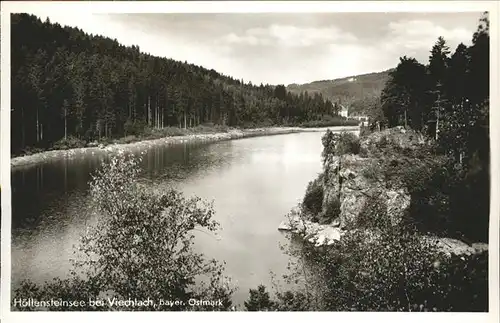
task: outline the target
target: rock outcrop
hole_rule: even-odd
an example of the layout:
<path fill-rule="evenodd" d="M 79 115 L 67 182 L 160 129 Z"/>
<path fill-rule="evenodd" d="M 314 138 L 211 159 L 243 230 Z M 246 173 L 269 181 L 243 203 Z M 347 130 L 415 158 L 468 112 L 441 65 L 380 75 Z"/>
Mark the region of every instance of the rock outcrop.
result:
<path fill-rule="evenodd" d="M 306 240 L 318 246 L 323 245 L 330 245 L 341 239 L 342 235 L 348 230 L 355 230 L 367 212 L 373 211 L 387 217 L 386 221 L 394 225 L 400 222 L 405 214 L 410 209 L 411 198 L 407 188 L 399 182 L 388 181 L 384 172 L 384 165 L 387 161 L 387 157 L 380 151 L 385 147 L 389 147 L 389 151 L 396 152 L 396 159 L 403 154 L 407 156 L 412 156 L 430 147 L 422 135 L 400 128 L 394 128 L 374 133 L 360 140 L 362 155 L 343 155 L 330 158 L 328 163 L 323 167 L 323 172 L 312 184 L 321 186 L 323 195 L 321 212 L 315 218 L 321 220 L 321 224 L 311 220 L 313 218 L 300 208 L 295 208 L 287 215 L 287 219 L 280 224 L 279 229 L 293 232 L 302 236 Z M 458 240 L 447 238 L 435 238 L 422 236 L 422 238 L 435 243 L 439 250 L 448 255 L 469 255 L 486 251 L 488 248 L 487 244 L 476 244 L 470 245 Z M 339 210 L 333 212 L 329 209 L 333 205 L 339 205 Z"/>
<path fill-rule="evenodd" d="M 341 236 L 346 233 L 337 226 L 330 224 L 319 224 L 302 218 L 298 209 L 294 209 L 279 226 L 278 229 L 284 231 L 289 231 L 301 235 L 307 241 L 316 245 L 314 246 L 330 245 L 340 240 Z"/>
<path fill-rule="evenodd" d="M 323 203 L 324 212 L 333 199 L 338 199 L 340 203 L 340 212 L 338 220 L 340 224 L 340 227 L 344 229 L 355 225 L 359 216 L 368 205 L 368 203 L 376 203 L 387 210 L 387 214 L 391 216 L 390 222 L 394 224 L 399 222 L 402 216 L 407 210 L 410 205 L 410 196 L 406 189 L 402 187 L 388 187 L 380 170 L 380 166 L 376 158 L 364 158 L 357 155 L 346 155 L 334 158 L 332 163 L 325 166 L 323 181 L 324 198 Z"/>

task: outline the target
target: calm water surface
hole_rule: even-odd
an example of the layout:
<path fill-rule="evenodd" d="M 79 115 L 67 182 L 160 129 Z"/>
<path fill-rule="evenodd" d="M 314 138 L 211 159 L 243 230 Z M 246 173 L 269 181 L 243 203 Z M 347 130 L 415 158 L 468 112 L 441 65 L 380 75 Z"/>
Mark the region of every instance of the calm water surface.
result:
<path fill-rule="evenodd" d="M 226 271 L 238 288 L 233 301 L 240 305 L 248 296 L 248 290 L 262 283 L 270 286 L 271 270 L 280 278 L 285 272 L 289 258 L 280 250 L 280 244 L 287 244 L 287 238 L 276 229 L 286 213 L 301 200 L 308 182 L 321 170 L 321 138 L 323 132 L 302 133 L 251 138 L 207 144 L 182 144 L 171 146 L 149 148 L 145 152 L 143 164 L 144 176 L 152 180 L 152 184 L 162 190 L 167 184 L 176 187 L 189 196 L 194 195 L 213 201 L 216 212 L 215 218 L 221 225 L 220 240 L 205 234 L 198 234 L 196 248 L 208 257 L 226 261 Z M 75 158 L 60 160 L 25 168 L 18 168 L 12 171 L 12 210 L 13 214 L 12 249 L 12 283 L 15 288 L 22 279 L 30 279 L 39 283 L 57 277 L 65 277 L 69 270 L 74 246 L 89 225 L 95 221 L 87 210 L 88 204 L 88 181 L 106 156 L 86 154 Z"/>

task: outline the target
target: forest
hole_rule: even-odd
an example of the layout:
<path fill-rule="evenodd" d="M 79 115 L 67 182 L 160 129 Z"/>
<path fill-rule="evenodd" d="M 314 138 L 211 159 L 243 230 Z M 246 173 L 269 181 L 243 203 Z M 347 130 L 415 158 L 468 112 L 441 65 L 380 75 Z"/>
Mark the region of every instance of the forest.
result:
<path fill-rule="evenodd" d="M 346 121 L 337 116 L 338 106 L 318 93 L 293 94 L 287 91 L 284 85 L 254 85 L 199 66 L 143 53 L 138 46 L 125 47 L 116 40 L 96 35 L 90 35 L 79 29 L 52 23 L 48 19 L 44 22 L 35 16 L 26 14 L 13 14 L 11 18 L 11 75 L 12 87 L 11 105 L 11 151 L 13 155 L 25 154 L 34 148 L 40 150 L 51 149 L 59 141 L 72 139 L 80 145 L 105 138 L 119 138 L 130 135 L 140 135 L 146 132 L 167 127 L 191 128 L 200 125 L 217 125 L 229 127 L 251 127 L 281 125 L 317 125 L 324 121 L 326 125 L 342 124 Z"/>
<path fill-rule="evenodd" d="M 440 37 L 430 50 L 429 62 L 424 65 L 413 58 L 404 56 L 392 71 L 379 99 L 367 106 L 371 120 L 369 129 L 362 128 L 359 137 L 348 133 L 334 135 L 328 130 L 322 140 L 324 170 L 334 170 L 333 179 L 341 185 L 341 166 L 346 170 L 346 163 L 333 167 L 332 160 L 348 157 L 377 162 L 365 167 L 367 177 L 386 190 L 390 179 L 407 189 L 411 203 L 398 223 L 387 222 L 393 210 L 370 203 L 364 205 L 357 222 L 336 244 L 317 247 L 305 241 L 299 248 L 285 248 L 284 252 L 295 256 L 284 278 L 290 283 L 285 289 L 266 291 L 264 284 L 251 289 L 243 310 L 254 311 L 331 311 L 488 312 L 488 250 L 470 254 L 444 254 L 433 244 L 422 238 L 431 236 L 458 239 L 470 245 L 476 242 L 488 242 L 490 207 L 489 110 L 489 16 L 484 12 L 469 47 L 460 43 L 452 54 L 444 38 Z M 212 218 L 215 212 L 211 204 L 200 203 L 199 198 L 187 198 L 177 191 L 153 190 L 140 180 L 140 161 L 126 156 L 119 156 L 103 166 L 90 184 L 90 195 L 97 212 L 106 215 L 85 236 L 77 250 L 84 255 L 74 263 L 70 278 L 54 280 L 39 286 L 27 280 L 12 293 L 14 298 L 55 299 L 59 298 L 88 299 L 105 292 L 123 299 L 153 295 L 159 298 L 183 300 L 182 306 L 147 310 L 223 311 L 235 309 L 231 297 L 236 287 L 226 275 L 223 263 L 195 252 L 191 233 L 195 226 L 214 233 L 221 228 Z M 288 99 L 303 104 L 308 96 L 288 94 L 284 87 L 254 86 L 214 73 L 207 76 L 205 70 L 185 64 L 159 60 L 177 66 L 178 71 L 192 69 L 192 73 L 178 72 L 178 80 L 203 74 L 214 99 L 221 94 L 239 93 L 244 100 L 256 99 L 242 111 L 231 105 L 198 105 L 199 111 L 174 99 L 166 106 L 143 85 L 133 98 L 130 111 L 126 95 L 122 98 L 125 105 L 123 121 L 143 122 L 144 126 L 166 125 L 187 126 L 206 121 L 222 124 L 253 122 L 263 115 L 274 120 L 299 122 L 321 117 L 321 112 L 304 105 L 287 105 Z M 103 101 L 106 96 L 86 96 L 97 109 L 83 110 L 82 114 L 94 112 L 92 124 L 84 117 L 69 120 L 64 108 L 74 105 L 62 104 L 56 119 L 74 133 L 83 124 L 93 136 L 118 134 L 116 123 L 111 123 L 113 113 L 105 109 L 120 106 Z M 368 151 L 363 152 L 361 143 L 371 136 L 379 134 L 393 129 L 415 141 L 424 141 L 410 147 L 402 147 L 398 140 L 384 137 Z M 186 306 L 191 297 L 222 300 L 223 306 L 215 308 Z M 39 140 L 41 113 L 32 110 L 29 135 Z M 304 207 L 325 196 L 323 190 L 318 195 L 311 184 L 307 189 L 302 203 Z M 47 310 L 138 310 L 142 309 L 98 307 L 87 304 L 83 309 L 48 307 Z M 95 67 L 88 88 L 93 91 L 101 71 Z M 171 86 L 184 96 L 190 88 L 184 80 L 184 88 Z M 338 215 L 339 203 L 326 203 L 326 210 L 330 206 Z M 200 276 L 208 280 L 207 285 L 197 286 Z M 125 56 L 126 50 L 113 49 L 124 54 L 123 62 L 134 61 Z M 137 61 L 148 60 L 136 49 Z M 18 310 L 31 311 L 37 308 L 13 306 Z M 41 110 L 49 105 L 28 105 Z M 252 108 L 255 114 L 239 114 Z M 119 64 L 107 57 L 103 62 Z M 85 46 L 102 43 L 86 41 Z M 64 136 L 64 127 L 55 137 Z M 93 59 L 98 60 L 99 54 L 92 54 Z M 324 102 L 319 95 L 316 102 Z M 43 128 L 45 141 L 47 128 Z"/>
<path fill-rule="evenodd" d="M 421 133 L 434 142 L 440 154 L 447 157 L 449 161 L 449 167 L 443 168 L 426 182 L 418 194 L 424 194 L 423 191 L 440 193 L 451 198 L 450 204 L 435 212 L 445 218 L 450 217 L 455 219 L 440 225 L 451 229 L 459 223 L 461 228 L 467 228 L 469 238 L 488 241 L 490 191 L 489 85 L 489 49 L 489 19 L 487 11 L 481 17 L 476 31 L 472 36 L 472 44 L 468 47 L 461 42 L 452 54 L 443 37 L 439 38 L 431 49 L 428 63 L 425 65 L 410 57 L 402 57 L 398 65 L 390 74 L 390 78 L 382 92 L 380 100 L 371 107 L 372 129 L 388 127 L 403 126 Z M 429 214 L 429 209 L 423 204 L 419 213 Z M 439 222 L 434 219 L 430 224 Z M 443 198 L 436 197 L 438 202 Z"/>
<path fill-rule="evenodd" d="M 373 128 L 377 125 L 383 127 L 404 126 L 423 133 L 439 142 L 446 152 L 451 154 L 462 164 L 469 160 L 474 156 L 486 163 L 489 159 L 489 25 L 488 13 L 483 13 L 477 31 L 473 34 L 471 47 L 460 43 L 452 54 L 443 36 L 439 38 L 431 50 L 428 63 L 423 65 L 414 58 L 403 56 L 396 68 L 389 73 L 389 79 L 382 91 L 381 98 L 369 107 Z"/>

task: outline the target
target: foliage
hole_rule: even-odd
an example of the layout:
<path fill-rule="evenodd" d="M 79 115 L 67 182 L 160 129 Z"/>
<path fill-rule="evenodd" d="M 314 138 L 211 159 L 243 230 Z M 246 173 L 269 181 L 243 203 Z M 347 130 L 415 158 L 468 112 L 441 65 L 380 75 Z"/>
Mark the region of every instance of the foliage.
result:
<path fill-rule="evenodd" d="M 488 306 L 487 275 L 487 253 L 471 256 L 447 257 L 439 253 L 433 244 L 424 239 L 407 225 L 388 226 L 381 222 L 373 228 L 364 228 L 347 232 L 337 245 L 318 248 L 308 245 L 288 250 L 296 257 L 290 274 L 286 276 L 293 289 L 278 292 L 275 299 L 276 307 L 291 310 L 340 311 L 486 311 Z M 297 303 L 297 299 L 304 300 Z"/>
<path fill-rule="evenodd" d="M 359 122 L 357 120 L 353 120 L 345 119 L 339 117 L 335 118 L 336 117 L 329 117 L 327 116 L 320 120 L 314 120 L 303 122 L 298 125 L 301 127 L 308 128 L 323 127 L 344 126 L 358 126 Z"/>
<path fill-rule="evenodd" d="M 404 57 L 400 58 L 400 62 L 394 71 L 390 72 L 390 78 L 382 92 L 381 99 L 384 117 L 387 121 L 389 127 L 393 127 L 399 125 L 409 126 L 419 130 L 423 128 L 427 119 L 425 117 L 426 113 L 425 109 L 428 99 L 427 94 L 429 81 L 425 66 L 419 63 L 413 58 Z"/>
<path fill-rule="evenodd" d="M 356 135 L 351 132 L 345 132 L 335 133 L 328 129 L 322 139 L 323 148 L 322 155 L 324 165 L 328 164 L 332 162 L 335 156 L 340 156 L 346 154 L 359 154 L 360 150 L 360 140 Z"/>
<path fill-rule="evenodd" d="M 19 154 L 27 146 L 47 149 L 67 134 L 88 141 L 94 141 L 104 137 L 114 139 L 126 136 L 148 137 L 153 129 L 161 129 L 166 127 L 191 128 L 207 123 L 223 126 L 253 127 L 279 125 L 307 125 L 312 121 L 322 125 L 351 124 L 338 118 L 332 102 L 319 93 L 293 94 L 287 91 L 284 85 L 254 85 L 199 66 L 143 53 L 138 46 L 124 46 L 114 40 L 96 35 L 90 35 L 78 29 L 42 21 L 33 15 L 15 13 L 12 17 L 12 114 L 11 154 Z"/>
<path fill-rule="evenodd" d="M 250 289 L 250 295 L 248 300 L 244 302 L 246 310 L 251 311 L 268 311 L 273 309 L 274 303 L 270 299 L 270 295 L 265 289 L 265 285 L 260 285 L 255 289 Z"/>
<path fill-rule="evenodd" d="M 289 310 L 354 311 L 488 311 L 488 252 L 469 256 L 446 256 L 421 234 L 436 233 L 468 240 L 487 240 L 489 208 L 489 19 L 485 12 L 470 47 L 460 44 L 452 57 L 444 39 L 440 37 L 431 51 L 429 65 L 424 65 L 412 58 L 402 57 L 396 69 L 392 71 L 381 96 L 381 105 L 372 112 L 379 123 L 390 127 L 405 126 L 407 136 L 413 135 L 408 128 L 437 140 L 432 144 L 407 145 L 393 136 L 380 138 L 370 150 L 363 151 L 364 156 L 379 158 L 381 176 L 373 176 L 375 168 L 365 170 L 363 175 L 370 178 L 382 177 L 385 186 L 406 188 L 411 196 L 411 206 L 406 218 L 397 224 L 391 224 L 387 208 L 376 194 L 368 198 L 363 211 L 357 219 L 356 229 L 347 231 L 337 244 L 317 248 L 305 242 L 298 247 L 290 244 L 289 253 L 295 256 L 290 268 L 291 272 L 285 277 L 289 283 L 297 285 L 295 289 L 276 293 L 276 307 Z M 338 135 L 328 131 L 323 138 L 323 161 L 325 166 L 350 149 L 338 144 Z M 293 301 L 297 299 L 303 300 L 301 304 Z"/>
<path fill-rule="evenodd" d="M 362 138 L 364 138 L 368 136 L 372 131 L 369 126 L 365 126 L 364 124 L 361 124 L 360 129 L 359 137 Z"/>
<path fill-rule="evenodd" d="M 309 182 L 306 192 L 303 199 L 302 206 L 306 214 L 308 213 L 313 215 L 315 217 L 322 211 L 323 199 L 324 194 L 323 187 L 320 180 L 316 178 L 316 180 Z"/>
<path fill-rule="evenodd" d="M 91 293 L 95 299 L 99 293 L 120 299 L 145 299 L 149 297 L 155 300 L 178 300 L 183 303 L 167 308 L 155 308 L 159 310 L 192 310 L 203 309 L 189 307 L 188 300 L 194 298 L 209 297 L 224 300 L 223 308 L 212 308 L 212 310 L 222 310 L 231 307 L 230 297 L 232 290 L 227 279 L 223 275 L 223 266 L 214 260 L 207 260 L 203 255 L 193 251 L 194 230 L 200 230 L 212 234 L 216 232 L 218 225 L 212 218 L 214 212 L 212 205 L 202 201 L 198 197 L 187 198 L 175 190 L 170 190 L 159 192 L 141 183 L 139 179 L 140 169 L 137 165 L 141 160 L 125 155 L 120 155 L 104 165 L 91 182 L 91 196 L 98 219 L 98 223 L 87 231 L 75 253 L 74 266 L 72 274 L 83 279 L 67 280 L 45 285 L 42 289 L 23 287 L 15 292 L 15 296 L 25 298 L 25 293 L 32 289 L 43 295 L 64 296 L 68 289 L 74 288 L 74 296 L 84 300 Z M 152 307 L 145 310 L 156 310 Z"/>
<path fill-rule="evenodd" d="M 324 213 L 321 219 L 320 223 L 325 223 L 327 224 L 332 223 L 333 220 L 339 217 L 341 210 L 341 205 L 340 200 L 336 197 L 334 197 L 330 199 L 325 203 L 325 208 Z"/>
<path fill-rule="evenodd" d="M 72 136 L 69 136 L 69 137 L 61 139 L 55 143 L 54 144 L 52 148 L 56 150 L 62 150 L 76 148 L 85 147 L 86 143 L 84 140 L 79 139 Z"/>
<path fill-rule="evenodd" d="M 372 182 L 377 182 L 379 179 L 382 172 L 382 168 L 377 161 L 371 161 L 373 162 L 368 162 L 367 161 L 366 166 L 363 167 L 362 172 L 361 174 L 367 179 Z M 361 154 L 362 156 L 366 156 L 365 154 Z"/>
<path fill-rule="evenodd" d="M 487 12 L 481 17 L 479 27 L 472 38 L 472 45 L 468 47 L 460 43 L 450 58 L 450 51 L 443 37 L 439 37 L 431 52 L 428 65 L 424 66 L 412 58 L 403 57 L 397 67 L 391 74 L 382 94 L 382 109 L 389 126 L 405 125 L 417 130 L 425 131 L 431 137 L 437 137 L 440 147 L 453 157 L 457 163 L 467 165 L 475 152 L 479 154 L 483 169 L 487 169 L 489 164 L 489 48 L 489 20 Z"/>
<path fill-rule="evenodd" d="M 356 218 L 355 224 L 355 228 L 368 229 L 383 229 L 388 227 L 392 225 L 389 217 L 386 211 L 386 205 L 380 195 L 383 193 L 380 191 L 374 191 L 366 198 L 365 203 L 360 213 Z"/>

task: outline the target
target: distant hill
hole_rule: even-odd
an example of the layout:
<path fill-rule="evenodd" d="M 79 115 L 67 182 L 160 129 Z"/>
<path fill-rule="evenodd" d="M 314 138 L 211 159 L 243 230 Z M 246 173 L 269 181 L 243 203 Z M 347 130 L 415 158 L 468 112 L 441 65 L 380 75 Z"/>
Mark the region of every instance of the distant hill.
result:
<path fill-rule="evenodd" d="M 286 89 L 293 93 L 299 93 L 304 92 L 313 93 L 317 92 L 321 93 L 323 97 L 334 102 L 339 102 L 344 105 L 349 106 L 349 114 L 364 114 L 369 105 L 378 99 L 392 69 L 386 71 L 352 76 L 331 80 L 324 80 L 303 84 L 289 84 Z"/>

